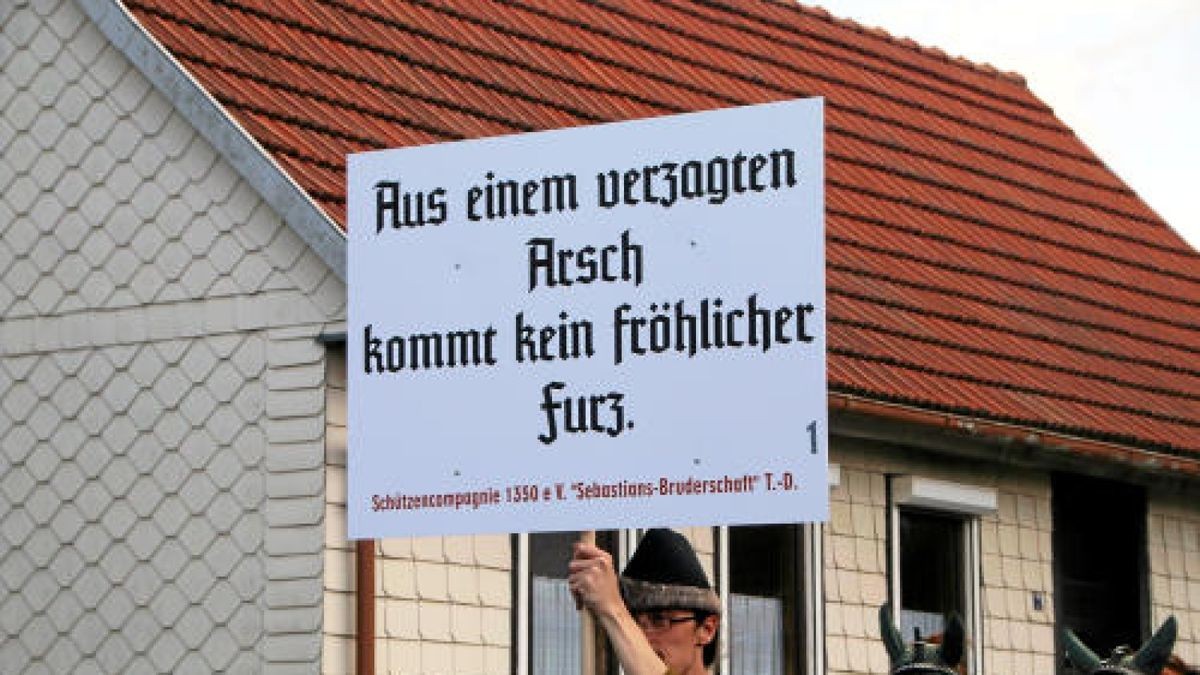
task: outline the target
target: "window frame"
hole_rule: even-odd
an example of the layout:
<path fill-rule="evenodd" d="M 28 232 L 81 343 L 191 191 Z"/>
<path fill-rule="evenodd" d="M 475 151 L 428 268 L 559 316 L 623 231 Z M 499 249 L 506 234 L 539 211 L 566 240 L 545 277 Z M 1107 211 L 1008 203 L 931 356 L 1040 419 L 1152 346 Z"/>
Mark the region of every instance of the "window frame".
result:
<path fill-rule="evenodd" d="M 1119 642 L 1137 643 L 1133 640 L 1147 640 L 1155 628 L 1152 623 L 1153 597 L 1150 588 L 1151 576 L 1149 554 L 1149 526 L 1150 500 L 1147 488 L 1131 482 L 1068 472 L 1054 472 L 1050 481 L 1052 567 L 1054 608 L 1053 623 L 1055 638 L 1055 673 L 1073 672 L 1065 666 L 1062 628 L 1070 628 L 1078 634 L 1083 632 L 1080 625 L 1072 625 L 1071 616 L 1079 612 L 1078 607 L 1072 606 L 1075 599 L 1067 589 L 1068 580 L 1074 575 L 1067 568 L 1079 549 L 1067 546 L 1064 536 L 1076 527 L 1074 509 L 1066 506 L 1078 499 L 1080 495 L 1104 494 L 1105 507 L 1112 509 L 1114 502 L 1134 510 L 1129 522 L 1119 525 L 1102 518 L 1110 532 L 1130 532 L 1134 540 L 1134 583 L 1125 588 L 1133 588 L 1136 595 L 1134 602 L 1137 637 Z M 1090 648 L 1103 655 L 1117 645 L 1088 640 Z M 1112 605 L 1122 604 L 1117 601 L 1106 603 L 1106 611 L 1114 611 Z M 1075 554 L 1068 556 L 1065 552 L 1072 549 Z M 1125 530 L 1123 526 L 1130 526 L 1132 530 Z"/>
<path fill-rule="evenodd" d="M 803 633 L 801 640 L 804 649 L 802 671 L 806 675 L 816 675 L 825 673 L 824 595 L 824 555 L 823 551 L 824 525 L 820 523 L 801 523 L 798 535 L 800 542 L 800 575 Z M 513 568 L 514 588 L 513 600 L 514 612 L 512 639 L 513 657 L 512 662 L 514 675 L 529 675 L 531 666 L 530 644 L 532 620 L 530 601 L 530 533 L 513 534 L 514 562 Z M 729 577 L 729 546 L 728 525 L 715 528 L 715 584 L 721 598 L 723 615 L 728 617 Z M 615 562 L 618 569 L 624 568 L 645 529 L 633 528 L 618 530 Z M 717 663 L 719 673 L 728 673 L 730 668 L 728 647 L 729 631 L 722 625 Z"/>
<path fill-rule="evenodd" d="M 517 533 L 512 535 L 513 547 L 513 614 L 510 646 L 512 655 L 512 667 L 514 675 L 530 675 L 532 663 L 531 652 L 532 627 L 530 567 L 530 547 L 531 533 Z M 630 542 L 636 543 L 636 537 L 642 530 L 615 530 L 617 551 L 614 556 L 614 563 L 618 570 L 623 568 L 631 554 L 632 549 Z M 594 643 L 598 648 L 602 643 L 598 641 Z"/>
<path fill-rule="evenodd" d="M 824 596 L 824 556 L 823 549 L 824 527 L 822 522 L 810 523 L 796 523 L 799 548 L 797 563 L 800 569 L 798 583 L 801 595 L 799 612 L 802 632 L 799 642 L 803 651 L 801 658 L 801 672 L 807 675 L 817 675 L 825 673 Z M 730 579 L 730 545 L 729 526 L 718 526 L 716 534 L 716 583 L 724 617 L 729 617 Z M 729 646 L 731 635 L 728 625 L 722 624 L 717 663 L 719 673 L 730 673 L 731 657 Z"/>
<path fill-rule="evenodd" d="M 803 606 L 801 610 L 804 649 L 802 671 L 806 675 L 825 675 L 827 661 L 825 619 L 825 582 L 826 572 L 824 546 L 826 527 L 824 522 L 800 523 L 801 565 L 799 584 L 801 588 Z M 716 532 L 716 582 L 724 616 L 728 616 L 729 581 L 727 572 L 730 568 L 728 526 L 719 526 Z M 720 640 L 717 664 L 717 673 L 728 673 L 730 668 L 728 643 L 730 632 L 723 629 L 720 634 Z M 833 490 L 841 485 L 841 465 L 834 462 L 829 462 L 827 472 L 828 489 Z"/>
<path fill-rule="evenodd" d="M 901 600 L 900 557 L 901 553 L 900 520 L 902 511 L 921 511 L 962 519 L 962 589 L 964 606 L 963 619 L 968 642 L 963 648 L 970 675 L 980 675 L 983 671 L 982 567 L 981 515 L 995 512 L 998 507 L 997 490 L 988 488 L 912 475 L 888 475 L 888 595 L 894 618 L 898 622 Z"/>

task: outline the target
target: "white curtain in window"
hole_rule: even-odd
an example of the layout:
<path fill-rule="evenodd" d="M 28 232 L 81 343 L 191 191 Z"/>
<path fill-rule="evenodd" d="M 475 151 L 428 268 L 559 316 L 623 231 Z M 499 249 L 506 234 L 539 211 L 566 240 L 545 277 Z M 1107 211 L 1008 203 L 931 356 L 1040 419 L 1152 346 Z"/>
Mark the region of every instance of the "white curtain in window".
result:
<path fill-rule="evenodd" d="M 898 628 L 906 642 L 912 642 L 915 637 L 915 630 L 919 630 L 923 641 L 928 641 L 930 636 L 939 635 L 944 631 L 945 623 L 943 615 L 939 613 L 902 609 L 900 613 L 900 624 Z"/>
<path fill-rule="evenodd" d="M 532 673 L 537 675 L 578 672 L 581 662 L 579 637 L 581 630 L 579 614 L 569 590 L 567 580 L 534 576 L 532 580 L 531 596 L 532 604 L 532 642 L 531 657 Z"/>
<path fill-rule="evenodd" d="M 783 671 L 783 605 L 781 599 L 737 594 L 731 594 L 729 599 L 730 653 L 731 672 L 736 675 L 782 675 Z"/>

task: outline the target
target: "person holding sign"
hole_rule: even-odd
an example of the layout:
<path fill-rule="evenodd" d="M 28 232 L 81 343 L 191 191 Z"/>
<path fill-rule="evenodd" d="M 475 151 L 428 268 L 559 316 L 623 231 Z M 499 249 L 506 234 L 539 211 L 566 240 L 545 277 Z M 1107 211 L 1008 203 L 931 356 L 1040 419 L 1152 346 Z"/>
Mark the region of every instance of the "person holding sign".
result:
<path fill-rule="evenodd" d="M 569 587 L 576 600 L 591 613 L 605 631 L 626 675 L 704 675 L 715 659 L 720 617 L 720 600 L 709 584 L 695 551 L 682 535 L 667 529 L 650 529 L 645 535 L 621 576 L 617 578 L 611 555 L 589 543 L 576 542 L 573 558 L 569 564 Z"/>

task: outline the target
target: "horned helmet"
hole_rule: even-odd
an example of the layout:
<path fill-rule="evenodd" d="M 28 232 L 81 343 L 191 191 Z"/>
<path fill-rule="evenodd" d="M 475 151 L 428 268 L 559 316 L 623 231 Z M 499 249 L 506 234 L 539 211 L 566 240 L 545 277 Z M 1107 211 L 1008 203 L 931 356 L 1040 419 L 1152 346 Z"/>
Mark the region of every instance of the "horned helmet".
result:
<path fill-rule="evenodd" d="M 956 675 L 956 668 L 963 656 L 965 636 L 963 625 L 958 616 L 952 615 L 948 620 L 940 645 L 923 642 L 918 635 L 910 650 L 894 623 L 889 603 L 880 607 L 879 617 L 882 638 L 888 654 L 891 675 Z"/>
<path fill-rule="evenodd" d="M 1069 629 L 1063 629 L 1062 639 L 1067 657 L 1073 665 L 1087 675 L 1158 675 L 1163 669 L 1172 652 L 1177 633 L 1177 623 L 1174 616 L 1169 616 L 1163 624 L 1138 651 L 1134 652 L 1127 646 L 1118 646 L 1108 658 L 1102 659 L 1093 652 Z"/>

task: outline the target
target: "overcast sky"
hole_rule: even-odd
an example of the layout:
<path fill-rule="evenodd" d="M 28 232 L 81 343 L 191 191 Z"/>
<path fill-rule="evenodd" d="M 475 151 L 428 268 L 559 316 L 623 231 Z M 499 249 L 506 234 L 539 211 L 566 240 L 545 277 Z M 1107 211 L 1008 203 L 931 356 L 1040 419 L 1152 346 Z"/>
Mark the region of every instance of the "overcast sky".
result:
<path fill-rule="evenodd" d="M 1080 138 L 1178 232 L 1200 250 L 1200 34 L 1200 0 L 816 0 L 834 16 L 851 19 L 965 58 L 1022 74 L 1033 90 Z"/>

